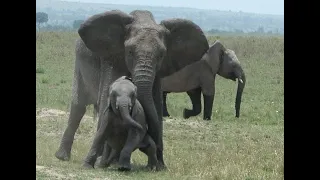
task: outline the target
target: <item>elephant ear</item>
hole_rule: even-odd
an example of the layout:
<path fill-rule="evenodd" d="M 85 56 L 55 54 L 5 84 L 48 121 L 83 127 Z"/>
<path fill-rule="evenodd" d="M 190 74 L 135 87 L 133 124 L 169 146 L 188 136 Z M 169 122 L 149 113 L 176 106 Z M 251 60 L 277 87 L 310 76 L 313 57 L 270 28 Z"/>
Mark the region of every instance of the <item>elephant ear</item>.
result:
<path fill-rule="evenodd" d="M 108 110 L 109 110 L 113 111 L 112 110 L 110 98 L 110 95 L 107 99 L 107 104 L 105 110 L 103 112 L 104 116 L 105 114 Z"/>
<path fill-rule="evenodd" d="M 96 53 L 101 56 L 105 56 L 111 52 L 115 53 L 119 52 L 124 51 L 125 26 L 133 22 L 133 17 L 121 11 L 117 10 L 114 10 L 94 15 L 89 18 L 84 22 L 83 22 L 78 30 L 79 35 L 85 44 L 91 51 Z"/>
<path fill-rule="evenodd" d="M 222 63 L 224 63 L 223 58 L 225 54 L 226 49 L 223 45 L 219 40 L 215 40 L 212 45 L 210 45 L 209 49 L 207 55 L 208 53 L 209 58 L 205 58 L 205 60 L 210 66 L 212 70 L 219 68 L 218 69 L 218 74 L 221 67 L 222 67 Z"/>
<path fill-rule="evenodd" d="M 111 99 L 113 86 L 114 82 L 109 86 L 108 91 L 108 95 L 107 100 L 106 107 L 103 113 L 104 114 L 109 110 L 111 110 L 112 112 Z"/>
<path fill-rule="evenodd" d="M 173 19 L 163 20 L 160 24 L 170 31 L 169 40 L 167 43 L 167 54 L 168 62 L 172 62 L 172 67 L 173 65 L 175 72 L 181 69 L 188 64 L 192 63 L 198 60 L 200 60 L 204 53 L 208 50 L 209 46 L 207 39 L 204 34 L 200 27 L 191 21 L 186 19 L 176 18 Z"/>

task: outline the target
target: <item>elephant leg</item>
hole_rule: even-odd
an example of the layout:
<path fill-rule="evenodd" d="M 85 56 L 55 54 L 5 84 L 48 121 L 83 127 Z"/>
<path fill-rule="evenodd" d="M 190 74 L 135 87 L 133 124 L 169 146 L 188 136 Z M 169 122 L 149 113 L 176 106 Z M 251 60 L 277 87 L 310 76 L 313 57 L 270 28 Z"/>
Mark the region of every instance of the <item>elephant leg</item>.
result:
<path fill-rule="evenodd" d="M 167 109 L 167 102 L 166 104 L 167 94 L 169 92 L 163 92 L 163 117 L 170 117 L 170 116 Z"/>
<path fill-rule="evenodd" d="M 67 161 L 69 161 L 71 155 L 71 151 L 74 139 L 74 137 L 75 133 L 79 126 L 80 122 L 86 111 L 86 107 L 88 103 L 86 96 L 87 97 L 88 96 L 84 91 L 85 88 L 83 82 L 82 84 L 81 74 L 76 72 L 74 77 L 75 79 L 73 90 L 75 92 L 76 92 L 71 103 L 71 107 L 68 122 L 67 127 L 65 130 L 59 147 L 54 156 L 60 160 Z"/>
<path fill-rule="evenodd" d="M 157 149 L 155 142 L 154 142 L 150 136 L 146 135 L 143 141 L 143 144 L 147 146 L 145 146 L 138 149 L 148 156 L 148 163 L 146 167 L 147 169 L 152 170 L 153 170 L 154 166 L 158 171 L 160 167 L 159 166 L 156 153 Z"/>
<path fill-rule="evenodd" d="M 116 153 L 113 158 L 109 163 L 108 160 L 108 159 L 110 155 L 113 150 L 106 142 L 103 149 L 103 151 L 101 159 L 99 166 L 100 167 L 107 167 L 107 165 L 114 164 L 118 163 L 119 161 L 120 153 Z"/>
<path fill-rule="evenodd" d="M 98 167 L 102 168 L 107 167 L 107 160 L 110 154 L 112 149 L 111 148 L 107 143 L 106 141 L 104 144 L 104 146 L 101 159 L 99 165 L 98 163 Z"/>
<path fill-rule="evenodd" d="M 101 168 L 105 168 L 110 166 L 110 163 L 111 165 L 118 156 L 119 158 L 119 153 L 117 153 L 117 151 L 113 149 L 105 142 L 104 147 L 103 153 L 101 159 L 99 166 Z"/>
<path fill-rule="evenodd" d="M 187 93 L 192 103 L 193 108 L 190 110 L 185 108 L 183 112 L 183 117 L 186 119 L 192 116 L 196 116 L 200 114 L 201 112 L 201 87 L 194 89 L 190 91 L 187 91 Z"/>
<path fill-rule="evenodd" d="M 203 120 L 211 120 L 212 110 L 213 108 L 214 96 L 210 95 L 203 95 L 204 101 L 204 109 Z"/>
<path fill-rule="evenodd" d="M 204 94 L 203 92 L 204 103 L 204 107 L 203 120 L 211 120 L 213 106 L 215 91 L 215 86 L 213 86 L 213 88 L 210 94 Z"/>
<path fill-rule="evenodd" d="M 90 149 L 84 161 L 84 163 L 82 166 L 86 168 L 93 168 L 95 163 L 98 156 L 99 151 L 102 150 L 103 144 L 104 146 L 105 141 L 104 137 L 106 132 L 105 132 L 108 120 L 101 121 L 100 126 L 100 127 L 96 133 L 92 144 Z M 99 115 L 99 120 L 102 119 L 101 115 Z M 108 114 L 106 114 L 106 117 L 108 117 Z M 107 111 L 106 113 L 108 113 Z"/>
<path fill-rule="evenodd" d="M 138 146 L 141 139 L 140 135 L 137 129 L 130 129 L 128 132 L 128 134 L 126 142 L 123 148 L 120 153 L 119 163 L 120 167 L 117 169 L 120 171 L 130 171 L 131 169 L 131 163 L 130 165 L 131 155 L 132 153 L 136 148 Z"/>
<path fill-rule="evenodd" d="M 156 76 L 154 81 L 153 90 L 153 96 L 156 109 L 158 115 L 159 125 L 159 136 L 158 134 L 159 139 L 153 139 L 156 144 L 157 148 L 157 158 L 159 163 L 162 167 L 160 168 L 166 168 L 166 166 L 163 159 L 163 113 L 163 104 L 162 93 L 161 82 L 161 78 L 160 78 Z"/>
<path fill-rule="evenodd" d="M 109 156 L 106 162 L 106 167 L 109 167 L 112 163 L 116 162 L 114 161 L 119 162 L 117 161 L 116 160 L 119 158 L 120 154 L 120 153 L 113 149 L 112 148 Z"/>
<path fill-rule="evenodd" d="M 204 107 L 203 120 L 211 120 L 212 111 L 214 99 L 215 93 L 215 76 L 217 75 L 213 75 L 210 73 L 204 73 L 202 78 L 199 79 L 204 80 L 206 80 L 201 82 L 202 91 L 204 100 Z"/>
<path fill-rule="evenodd" d="M 104 151 L 105 147 L 105 146 L 101 146 L 98 150 L 97 153 L 97 157 L 103 156 L 102 155 Z M 98 121 L 97 127 L 97 131 L 98 131 L 101 125 L 101 123 L 103 120 L 103 118 L 99 118 Z M 105 144 L 107 144 L 106 142 Z"/>

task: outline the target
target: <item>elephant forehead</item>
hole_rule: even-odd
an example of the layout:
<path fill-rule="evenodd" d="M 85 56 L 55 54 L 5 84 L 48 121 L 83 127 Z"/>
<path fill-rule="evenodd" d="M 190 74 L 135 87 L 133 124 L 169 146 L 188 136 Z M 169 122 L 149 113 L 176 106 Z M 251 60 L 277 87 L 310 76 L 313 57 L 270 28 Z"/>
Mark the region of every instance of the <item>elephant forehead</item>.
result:
<path fill-rule="evenodd" d="M 239 63 L 240 63 L 234 51 L 229 49 L 227 49 L 226 52 L 227 55 L 233 60 Z"/>
<path fill-rule="evenodd" d="M 133 83 L 128 80 L 124 80 L 119 82 L 115 85 L 114 89 L 115 87 L 116 91 L 121 92 L 132 92 L 134 91 L 134 87 Z"/>
<path fill-rule="evenodd" d="M 233 50 L 229 49 L 228 50 L 227 48 L 226 53 L 231 56 L 235 56 L 235 52 Z"/>
<path fill-rule="evenodd" d="M 130 38 L 127 39 L 124 43 L 126 47 L 135 47 L 138 45 L 144 44 L 142 43 L 137 43 L 139 42 L 143 42 L 148 43 L 153 42 L 157 42 L 160 36 L 159 30 L 157 30 L 153 28 L 142 28 L 144 29 L 133 30 L 131 33 Z"/>

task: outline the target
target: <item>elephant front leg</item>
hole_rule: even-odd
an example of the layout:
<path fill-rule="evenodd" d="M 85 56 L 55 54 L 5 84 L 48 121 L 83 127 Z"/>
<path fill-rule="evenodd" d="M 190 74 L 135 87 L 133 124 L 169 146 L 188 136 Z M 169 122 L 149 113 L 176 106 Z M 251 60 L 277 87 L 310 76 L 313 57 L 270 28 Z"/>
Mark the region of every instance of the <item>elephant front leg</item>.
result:
<path fill-rule="evenodd" d="M 214 99 L 214 95 L 204 95 L 203 93 L 204 101 L 204 109 L 203 120 L 211 120 L 212 112 L 213 105 Z"/>
<path fill-rule="evenodd" d="M 163 92 L 163 117 L 170 117 L 170 116 L 167 109 L 167 102 L 166 104 L 167 94 L 169 92 Z"/>
<path fill-rule="evenodd" d="M 192 103 L 193 109 L 191 110 L 185 108 L 183 112 L 183 117 L 186 119 L 190 117 L 199 115 L 201 112 L 201 87 L 200 87 L 190 91 L 187 91 L 187 93 Z"/>
<path fill-rule="evenodd" d="M 74 81 L 73 88 L 73 95 L 71 105 L 70 113 L 69 115 L 67 127 L 64 132 L 60 144 L 59 148 L 56 152 L 54 156 L 60 160 L 67 161 L 70 159 L 71 151 L 74 139 L 75 133 L 78 128 L 82 118 L 84 115 L 86 111 L 86 107 L 88 103 L 87 99 L 88 95 L 84 90 L 85 88 L 80 73 L 76 71 L 74 77 L 75 83 Z"/>
<path fill-rule="evenodd" d="M 204 107 L 203 120 L 211 120 L 213 105 L 215 93 L 215 86 L 211 86 L 211 87 L 209 91 L 207 87 L 207 91 L 204 91 L 203 93 L 204 103 Z"/>
<path fill-rule="evenodd" d="M 165 169 L 166 167 L 166 166 L 163 159 L 163 113 L 162 115 L 163 109 L 162 88 L 161 87 L 161 80 L 160 78 L 156 76 L 154 81 L 153 90 L 153 96 L 156 110 L 158 115 L 159 125 L 159 138 L 157 142 L 155 139 L 153 139 L 156 144 L 157 148 L 157 158 L 161 168 Z"/>
<path fill-rule="evenodd" d="M 100 127 L 97 131 L 90 149 L 89 152 L 86 157 L 82 166 L 86 168 L 94 168 L 94 165 L 98 156 L 99 152 L 102 148 L 103 144 L 105 141 L 104 137 L 106 132 L 105 132 L 107 124 L 107 121 L 101 121 Z M 99 119 L 102 118 L 100 114 Z M 106 116 L 108 117 L 107 113 Z"/>
<path fill-rule="evenodd" d="M 214 76 L 210 76 L 208 75 L 206 76 L 212 78 L 210 79 L 206 78 L 208 79 L 203 78 L 201 79 L 207 80 L 202 82 L 201 83 L 202 87 L 202 91 L 204 99 L 204 107 L 203 120 L 211 120 L 212 111 L 213 107 L 214 98 L 215 94 L 215 74 Z"/>
<path fill-rule="evenodd" d="M 120 167 L 117 169 L 120 171 L 130 171 L 131 169 L 131 162 L 130 164 L 131 156 L 132 152 L 136 149 L 139 143 L 141 138 L 138 132 L 140 130 L 134 129 L 130 129 L 128 133 L 128 136 L 125 144 L 120 154 L 119 163 Z"/>
<path fill-rule="evenodd" d="M 146 167 L 149 170 L 153 170 L 155 166 L 156 170 L 160 170 L 160 167 L 158 162 L 156 153 L 157 149 L 155 142 L 152 139 L 149 135 L 146 135 L 144 138 L 142 145 L 143 146 L 138 149 L 148 156 L 148 163 Z"/>

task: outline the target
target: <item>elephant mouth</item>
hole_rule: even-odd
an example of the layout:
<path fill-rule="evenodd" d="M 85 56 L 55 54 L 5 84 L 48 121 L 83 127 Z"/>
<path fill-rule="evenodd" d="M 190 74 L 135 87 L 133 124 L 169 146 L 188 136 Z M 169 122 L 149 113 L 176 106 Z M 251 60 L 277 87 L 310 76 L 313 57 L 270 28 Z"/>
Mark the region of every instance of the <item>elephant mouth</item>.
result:
<path fill-rule="evenodd" d="M 232 81 L 236 81 L 237 77 L 235 73 L 234 72 L 230 72 L 229 74 L 228 72 L 228 78 L 232 80 Z"/>

